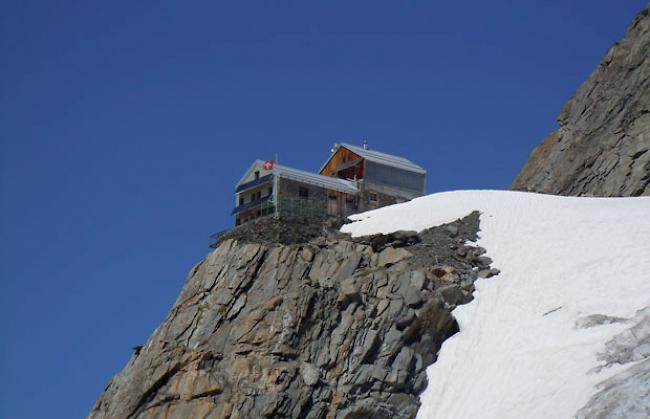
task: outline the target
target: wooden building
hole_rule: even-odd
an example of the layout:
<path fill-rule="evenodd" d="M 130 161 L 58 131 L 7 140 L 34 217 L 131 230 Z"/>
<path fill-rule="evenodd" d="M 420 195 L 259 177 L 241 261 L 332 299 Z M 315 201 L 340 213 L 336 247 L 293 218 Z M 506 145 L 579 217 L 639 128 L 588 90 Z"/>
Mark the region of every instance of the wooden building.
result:
<path fill-rule="evenodd" d="M 426 170 L 412 162 L 404 158 L 368 149 L 365 144 L 363 148 L 343 143 L 334 145 L 332 153 L 321 168 L 318 174 L 283 166 L 270 161 L 256 160 L 236 185 L 235 194 L 235 207 L 232 212 L 238 225 L 267 214 L 282 214 L 306 217 L 343 216 L 409 200 L 424 194 Z"/>

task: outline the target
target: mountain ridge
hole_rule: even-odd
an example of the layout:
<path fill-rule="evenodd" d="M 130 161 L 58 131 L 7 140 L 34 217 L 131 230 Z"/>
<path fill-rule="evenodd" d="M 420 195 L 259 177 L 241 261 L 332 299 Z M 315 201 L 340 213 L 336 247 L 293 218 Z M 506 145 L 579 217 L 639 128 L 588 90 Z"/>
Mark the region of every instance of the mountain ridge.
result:
<path fill-rule="evenodd" d="M 635 17 L 629 28 L 625 38 L 610 48 L 597 67 L 564 106 L 557 119 L 559 128 L 548 136 L 533 150 L 521 171 L 511 185 L 509 189 L 570 196 L 650 196 L 650 79 L 650 4 Z"/>

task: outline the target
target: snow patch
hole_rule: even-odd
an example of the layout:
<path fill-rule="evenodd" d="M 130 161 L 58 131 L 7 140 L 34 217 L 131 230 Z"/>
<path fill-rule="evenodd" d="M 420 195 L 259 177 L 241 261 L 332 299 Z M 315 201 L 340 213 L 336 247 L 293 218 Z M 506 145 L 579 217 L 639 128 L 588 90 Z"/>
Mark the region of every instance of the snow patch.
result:
<path fill-rule="evenodd" d="M 578 198 L 503 191 L 458 191 L 429 195 L 409 202 L 351 216 L 356 222 L 344 226 L 342 230 L 356 236 L 405 230 L 421 230 L 455 220 L 474 210 L 482 212 L 478 245 L 486 248 L 495 268 L 501 271 L 498 277 L 477 280 L 474 301 L 453 311 L 461 330 L 444 343 L 437 362 L 427 369 L 429 384 L 421 399 L 419 418 L 571 418 L 599 391 L 598 384 L 630 368 L 630 364 L 612 364 L 599 370 L 599 358 L 612 338 L 630 327 L 626 321 L 604 321 L 591 327 L 575 327 L 590 319 L 631 319 L 637 311 L 650 306 L 650 198 Z"/>

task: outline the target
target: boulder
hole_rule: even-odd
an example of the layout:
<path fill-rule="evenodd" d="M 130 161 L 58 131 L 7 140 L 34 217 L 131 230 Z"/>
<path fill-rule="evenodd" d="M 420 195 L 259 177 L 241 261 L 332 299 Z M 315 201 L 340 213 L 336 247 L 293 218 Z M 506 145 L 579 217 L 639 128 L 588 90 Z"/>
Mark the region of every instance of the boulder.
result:
<path fill-rule="evenodd" d="M 393 265 L 405 259 L 406 258 L 411 257 L 411 253 L 403 248 L 399 248 L 389 247 L 382 250 L 379 254 L 378 265 L 381 267 L 385 267 Z"/>

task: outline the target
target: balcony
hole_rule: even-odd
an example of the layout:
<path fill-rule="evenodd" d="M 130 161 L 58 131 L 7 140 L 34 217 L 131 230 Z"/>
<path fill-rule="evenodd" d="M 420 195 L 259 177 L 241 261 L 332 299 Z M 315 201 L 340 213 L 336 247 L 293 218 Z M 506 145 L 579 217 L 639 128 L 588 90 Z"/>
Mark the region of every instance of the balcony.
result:
<path fill-rule="evenodd" d="M 273 174 L 269 174 L 259 178 L 242 184 L 237 187 L 235 192 L 237 193 L 254 187 L 265 183 L 271 181 L 273 178 Z"/>
<path fill-rule="evenodd" d="M 244 211 L 255 208 L 264 204 L 268 202 L 272 196 L 273 195 L 269 195 L 258 199 L 254 200 L 240 205 L 234 208 L 231 213 L 232 215 L 243 212 Z"/>

